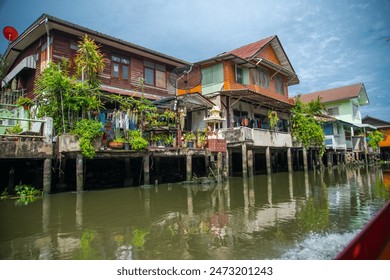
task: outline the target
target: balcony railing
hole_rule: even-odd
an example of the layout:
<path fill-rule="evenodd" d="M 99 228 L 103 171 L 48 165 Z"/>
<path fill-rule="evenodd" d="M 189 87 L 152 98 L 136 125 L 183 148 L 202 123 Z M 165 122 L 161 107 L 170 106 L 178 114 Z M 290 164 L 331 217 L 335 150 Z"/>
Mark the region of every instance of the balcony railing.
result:
<path fill-rule="evenodd" d="M 338 150 L 336 149 L 342 150 L 363 151 L 364 151 L 364 144 L 363 137 L 361 136 L 354 136 L 346 138 L 341 137 L 338 135 L 326 135 L 325 138 L 325 144 L 326 148 L 331 149 Z"/>
<path fill-rule="evenodd" d="M 226 140 L 228 144 L 232 144 L 246 141 L 251 142 L 254 146 L 258 146 L 283 147 L 292 147 L 292 138 L 290 133 L 273 131 L 262 129 L 242 127 L 235 127 L 237 128 L 219 129 L 219 135 Z"/>
<path fill-rule="evenodd" d="M 17 99 L 24 96 L 25 94 L 25 89 L 20 89 L 22 90 L 9 90 L 1 91 L 0 94 L 0 104 L 4 106 L 17 104 L 16 103 Z"/>

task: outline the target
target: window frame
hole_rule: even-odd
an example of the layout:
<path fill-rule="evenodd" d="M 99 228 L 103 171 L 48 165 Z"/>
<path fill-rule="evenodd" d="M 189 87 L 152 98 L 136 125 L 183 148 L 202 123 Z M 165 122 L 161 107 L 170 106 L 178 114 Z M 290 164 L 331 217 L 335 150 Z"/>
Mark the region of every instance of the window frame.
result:
<path fill-rule="evenodd" d="M 121 80 L 126 81 L 130 80 L 130 65 L 131 61 L 130 58 L 115 54 L 111 54 L 111 78 L 118 80 Z M 124 76 L 124 68 L 127 68 L 126 72 L 127 74 L 128 75 Z M 119 71 L 115 71 L 115 66 L 117 66 Z"/>
<path fill-rule="evenodd" d="M 152 86 L 163 89 L 167 89 L 167 76 L 166 65 L 164 64 L 156 63 L 148 60 L 144 60 L 143 63 L 144 68 L 143 73 L 145 85 Z M 147 79 L 147 74 L 146 74 L 149 70 L 152 72 L 149 72 L 152 76 L 153 83 L 151 80 Z"/>
<path fill-rule="evenodd" d="M 274 80 L 275 92 L 281 94 L 281 95 L 285 95 L 284 79 L 280 75 L 276 75 L 274 78 Z"/>
<path fill-rule="evenodd" d="M 263 68 L 259 67 L 252 70 L 252 83 L 266 89 L 269 89 L 270 87 L 270 78 L 269 71 Z"/>

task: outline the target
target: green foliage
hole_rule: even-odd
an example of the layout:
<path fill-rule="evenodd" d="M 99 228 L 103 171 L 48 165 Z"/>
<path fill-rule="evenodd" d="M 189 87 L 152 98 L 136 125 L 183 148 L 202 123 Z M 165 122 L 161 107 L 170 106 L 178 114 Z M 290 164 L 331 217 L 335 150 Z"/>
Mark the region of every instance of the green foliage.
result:
<path fill-rule="evenodd" d="M 71 133 L 79 137 L 79 141 L 80 147 L 82 153 L 85 157 L 90 159 L 94 157 L 95 153 L 95 151 L 92 144 L 92 141 L 103 134 L 102 129 L 102 125 L 99 121 L 85 119 L 78 121 L 75 126 L 75 129 Z"/>
<path fill-rule="evenodd" d="M 375 151 L 377 151 L 379 146 L 379 143 L 384 140 L 384 136 L 383 135 L 380 131 L 376 130 L 375 131 L 371 131 L 367 134 L 368 142 L 367 141 L 368 146 L 372 148 Z"/>
<path fill-rule="evenodd" d="M 304 104 L 300 99 L 300 97 L 298 97 L 292 110 L 291 124 L 292 136 L 296 138 L 306 149 L 310 148 L 312 145 L 319 146 L 320 150 L 319 156 L 321 157 L 325 151 L 325 143 L 324 145 L 325 137 L 324 132 L 320 121 L 316 120 L 314 116 L 320 113 L 318 109 L 322 107 L 316 104 L 319 100 L 315 101 L 310 105 Z"/>
<path fill-rule="evenodd" d="M 0 55 L 0 81 L 2 81 L 5 76 L 5 69 L 8 64 L 4 57 Z"/>
<path fill-rule="evenodd" d="M 139 229 L 137 228 L 132 231 L 132 245 L 137 248 L 143 247 L 145 243 L 146 239 L 145 241 L 146 236 L 149 234 L 149 231 L 143 229 Z"/>
<path fill-rule="evenodd" d="M 28 107 L 32 105 L 33 101 L 30 98 L 26 97 L 19 97 L 16 102 L 16 105 L 19 106 L 28 106 Z"/>
<path fill-rule="evenodd" d="M 113 141 L 113 142 L 117 142 L 124 143 L 125 141 L 124 135 L 123 134 L 119 128 L 116 128 L 115 131 L 115 135 Z"/>
<path fill-rule="evenodd" d="M 85 35 L 78 43 L 78 47 L 77 53 L 74 60 L 76 65 L 77 75 L 81 76 L 83 72 L 86 80 L 87 78 L 87 83 L 92 86 L 96 88 L 99 84 L 98 75 L 99 72 L 103 71 L 104 67 L 105 67 L 103 54 L 99 50 L 100 47 L 96 44 L 94 40 Z"/>
<path fill-rule="evenodd" d="M 24 130 L 21 128 L 21 124 L 19 123 L 18 123 L 12 127 L 7 128 L 6 130 L 6 134 L 18 134 Z"/>
<path fill-rule="evenodd" d="M 34 196 L 32 197 L 40 196 L 42 195 L 42 191 L 33 187 L 33 186 L 25 184 L 21 184 L 23 185 L 18 185 L 15 187 L 15 191 L 18 197 L 29 197 Z"/>
<path fill-rule="evenodd" d="M 140 131 L 138 130 L 131 130 L 129 131 L 128 132 L 128 141 L 132 147 L 133 150 L 139 151 L 145 149 L 148 145 L 148 141 L 142 137 L 142 135 Z"/>
<path fill-rule="evenodd" d="M 188 142 L 194 141 L 196 139 L 196 135 L 194 133 L 190 132 L 186 133 L 185 132 L 184 137 L 185 141 Z"/>
<path fill-rule="evenodd" d="M 279 119 L 278 115 L 276 111 L 271 111 L 271 109 L 268 113 L 269 125 L 271 129 L 275 129 L 276 126 L 279 121 Z"/>

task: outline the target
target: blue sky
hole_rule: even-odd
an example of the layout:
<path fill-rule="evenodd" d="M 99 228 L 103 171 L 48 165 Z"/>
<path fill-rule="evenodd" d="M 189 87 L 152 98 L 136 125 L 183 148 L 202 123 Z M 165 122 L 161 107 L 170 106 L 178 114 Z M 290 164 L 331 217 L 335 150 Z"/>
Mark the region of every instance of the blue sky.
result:
<path fill-rule="evenodd" d="M 361 82 L 364 82 L 370 101 L 370 105 L 362 107 L 362 116 L 368 115 L 390 121 L 390 1 L 386 0 L 361 1 L 341 0 L 310 1 L 304 0 L 235 0 L 231 1 L 221 0 L 190 1 L 182 0 L 112 0 L 108 1 L 92 0 L 0 0 L 0 27 L 11 25 L 21 33 L 42 14 L 45 13 L 86 27 L 190 62 L 195 62 L 261 39 L 273 35 L 278 35 L 284 49 L 300 80 L 299 85 L 289 87 L 289 96 Z M 5 39 L 0 39 L 0 53 L 4 53 L 8 43 Z"/>

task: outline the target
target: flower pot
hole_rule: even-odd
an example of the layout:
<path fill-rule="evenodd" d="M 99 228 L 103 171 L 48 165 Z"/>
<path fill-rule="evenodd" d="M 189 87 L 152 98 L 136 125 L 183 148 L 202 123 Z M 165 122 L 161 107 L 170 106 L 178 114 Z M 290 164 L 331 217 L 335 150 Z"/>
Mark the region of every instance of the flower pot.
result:
<path fill-rule="evenodd" d="M 124 143 L 122 142 L 109 142 L 109 147 L 113 149 L 123 149 L 124 145 Z"/>

